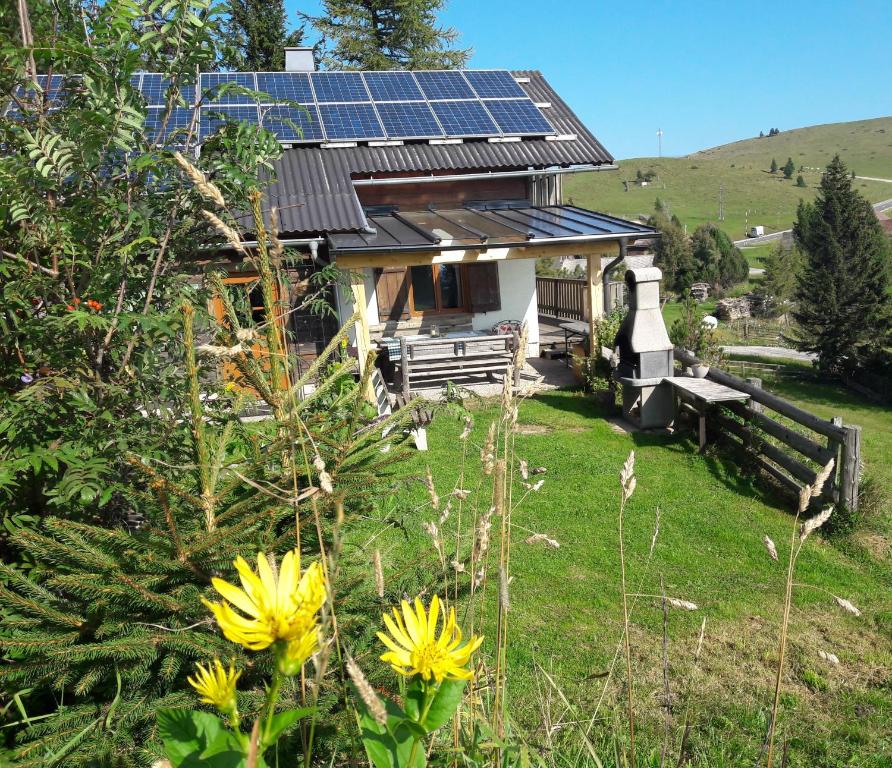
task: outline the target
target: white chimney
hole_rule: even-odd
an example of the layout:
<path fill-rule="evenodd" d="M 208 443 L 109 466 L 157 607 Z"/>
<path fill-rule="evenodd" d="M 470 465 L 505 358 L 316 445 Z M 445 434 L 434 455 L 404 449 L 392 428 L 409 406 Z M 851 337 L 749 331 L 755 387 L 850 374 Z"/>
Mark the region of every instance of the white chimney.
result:
<path fill-rule="evenodd" d="M 315 61 L 312 47 L 285 47 L 285 72 L 306 72 L 315 71 Z"/>

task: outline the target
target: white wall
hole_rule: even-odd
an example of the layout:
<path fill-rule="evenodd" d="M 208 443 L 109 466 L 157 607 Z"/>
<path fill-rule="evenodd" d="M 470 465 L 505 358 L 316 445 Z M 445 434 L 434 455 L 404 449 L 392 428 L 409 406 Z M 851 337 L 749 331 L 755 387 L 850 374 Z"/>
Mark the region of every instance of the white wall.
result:
<path fill-rule="evenodd" d="M 367 268 L 362 270 L 364 277 L 365 291 L 367 303 L 367 321 L 369 325 L 379 324 L 378 308 L 372 268 Z M 337 294 L 337 310 L 341 323 L 345 323 L 351 316 L 353 312 L 353 293 L 351 287 L 339 284 Z M 351 328 L 348 337 L 350 346 L 356 344 L 355 328 Z"/>
<path fill-rule="evenodd" d="M 498 262 L 501 299 L 501 308 L 495 311 L 474 314 L 472 318 L 472 327 L 477 330 L 487 330 L 497 322 L 504 320 L 515 320 L 527 323 L 528 333 L 528 357 L 537 357 L 539 353 L 539 333 L 534 259 L 515 259 Z"/>

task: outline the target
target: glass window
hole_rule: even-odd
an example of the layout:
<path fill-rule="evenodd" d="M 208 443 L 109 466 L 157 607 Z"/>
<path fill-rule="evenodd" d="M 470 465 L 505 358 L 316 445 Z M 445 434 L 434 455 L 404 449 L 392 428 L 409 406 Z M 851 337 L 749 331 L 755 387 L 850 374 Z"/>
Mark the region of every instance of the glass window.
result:
<path fill-rule="evenodd" d="M 456 309 L 462 306 L 461 284 L 459 268 L 457 265 L 443 265 L 439 267 L 439 282 L 441 302 L 441 309 Z"/>
<path fill-rule="evenodd" d="M 426 266 L 413 266 L 411 269 L 411 277 L 413 292 L 413 305 L 416 312 L 432 311 L 437 309 L 435 293 L 434 273 L 432 267 Z"/>

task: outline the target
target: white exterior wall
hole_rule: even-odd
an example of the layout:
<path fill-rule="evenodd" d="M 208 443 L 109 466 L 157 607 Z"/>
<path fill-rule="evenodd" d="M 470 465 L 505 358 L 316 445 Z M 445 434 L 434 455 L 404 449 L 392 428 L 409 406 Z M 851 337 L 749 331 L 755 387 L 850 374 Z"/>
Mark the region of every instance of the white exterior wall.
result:
<path fill-rule="evenodd" d="M 477 313 L 472 316 L 472 325 L 475 330 L 487 330 L 497 322 L 505 320 L 515 320 L 527 323 L 528 333 L 528 357 L 535 357 L 539 356 L 539 332 L 534 258 L 498 261 L 501 302 L 501 309 L 491 312 Z"/>
<path fill-rule="evenodd" d="M 498 261 L 501 310 L 471 314 L 472 327 L 476 330 L 488 330 L 498 321 L 515 320 L 528 323 L 528 357 L 539 356 L 539 333 L 534 258 Z M 380 323 L 372 268 L 363 269 L 367 305 L 367 320 L 370 326 Z M 351 316 L 353 297 L 351 288 L 342 286 L 338 290 L 339 314 L 343 323 Z M 355 344 L 355 334 L 352 328 L 349 337 L 349 344 Z"/>

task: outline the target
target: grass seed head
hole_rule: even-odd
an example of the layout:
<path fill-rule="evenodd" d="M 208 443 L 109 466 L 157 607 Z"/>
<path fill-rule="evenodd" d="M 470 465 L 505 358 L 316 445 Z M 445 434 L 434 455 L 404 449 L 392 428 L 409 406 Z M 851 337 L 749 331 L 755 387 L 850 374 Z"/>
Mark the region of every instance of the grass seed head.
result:
<path fill-rule="evenodd" d="M 818 472 L 812 488 L 812 497 L 816 498 L 820 496 L 823 490 L 825 483 L 829 479 L 835 464 L 834 459 L 831 458 L 825 466 Z"/>
<path fill-rule="evenodd" d="M 857 607 L 848 600 L 834 595 L 834 599 L 841 608 L 847 612 L 855 616 L 861 616 L 861 611 Z"/>
<path fill-rule="evenodd" d="M 363 673 L 352 657 L 347 660 L 347 668 L 348 674 L 358 693 L 373 719 L 380 725 L 385 726 L 387 722 L 387 716 L 385 706 L 366 679 Z"/>
<path fill-rule="evenodd" d="M 184 157 L 180 152 L 174 152 L 174 158 L 177 163 L 205 198 L 221 208 L 225 208 L 225 201 L 218 187 L 211 182 L 209 182 L 204 174 Z"/>
<path fill-rule="evenodd" d="M 807 537 L 815 530 L 821 527 L 830 517 L 834 508 L 828 505 L 818 514 L 807 520 L 801 524 L 799 534 L 799 541 L 804 542 Z"/>
<path fill-rule="evenodd" d="M 531 545 L 542 541 L 548 547 L 556 549 L 560 548 L 560 545 L 558 541 L 542 533 L 536 533 L 528 537 L 524 542 Z"/>
<path fill-rule="evenodd" d="M 243 255 L 248 255 L 237 232 L 214 213 L 206 210 L 202 210 L 202 214 L 227 241 L 232 248 Z"/>
<path fill-rule="evenodd" d="M 775 544 L 769 536 L 765 535 L 763 537 L 763 542 L 768 553 L 772 560 L 778 561 L 778 553 Z"/>
<path fill-rule="evenodd" d="M 818 652 L 819 657 L 824 660 L 833 665 L 839 665 L 839 658 L 835 654 L 831 652 L 825 651 L 821 649 Z"/>
<path fill-rule="evenodd" d="M 670 606 L 681 609 L 691 611 L 698 610 L 698 606 L 695 603 L 677 598 L 667 596 L 666 601 Z"/>
<path fill-rule="evenodd" d="M 385 587 L 382 563 L 379 549 L 375 549 L 373 559 L 376 593 L 379 598 L 383 598 L 384 596 Z"/>

